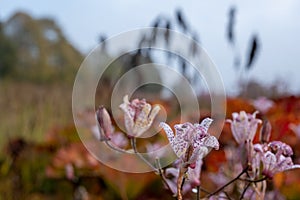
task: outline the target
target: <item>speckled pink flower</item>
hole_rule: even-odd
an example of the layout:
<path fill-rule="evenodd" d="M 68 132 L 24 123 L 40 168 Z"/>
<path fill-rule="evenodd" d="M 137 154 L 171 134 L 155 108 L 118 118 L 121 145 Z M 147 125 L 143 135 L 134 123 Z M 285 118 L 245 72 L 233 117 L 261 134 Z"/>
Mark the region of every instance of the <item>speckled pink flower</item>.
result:
<path fill-rule="evenodd" d="M 262 174 L 270 178 L 272 178 L 276 173 L 292 169 L 299 168 L 300 168 L 300 165 L 296 164 L 294 164 L 291 158 L 293 154 L 293 152 L 290 146 L 282 142 L 278 141 L 274 141 L 267 144 L 269 145 L 263 144 L 255 144 L 254 147 L 254 160 L 253 164 L 255 169 L 260 169 L 262 163 Z"/>
<path fill-rule="evenodd" d="M 165 131 L 172 148 L 178 158 L 182 158 L 180 159 L 191 168 L 195 167 L 196 162 L 199 158 L 203 159 L 202 158 L 209 153 L 209 148 L 213 148 L 218 149 L 219 147 L 219 143 L 216 137 L 212 136 L 207 132 L 209 127 L 212 122 L 212 119 L 206 118 L 199 124 L 192 124 L 188 122 L 183 124 L 178 124 L 174 126 L 175 130 L 175 136 L 172 130 L 168 124 L 162 122 L 160 125 Z"/>
<path fill-rule="evenodd" d="M 132 137 L 138 137 L 140 136 L 149 129 L 152 124 L 155 117 L 158 113 L 161 107 L 157 106 L 152 107 L 149 103 L 147 103 L 145 99 L 139 100 L 140 99 L 135 99 L 130 102 L 129 103 L 128 96 L 127 94 L 126 96 L 124 96 L 123 102 L 120 106 L 120 107 L 124 113 L 125 129 L 126 127 L 127 134 Z"/>
<path fill-rule="evenodd" d="M 276 173 L 292 169 L 299 168 L 300 168 L 300 165 L 296 164 L 293 164 L 291 157 L 286 157 L 282 155 L 278 156 L 277 156 L 273 153 L 269 151 L 267 151 L 262 158 L 263 168 L 263 174 L 270 178 L 272 178 Z"/>

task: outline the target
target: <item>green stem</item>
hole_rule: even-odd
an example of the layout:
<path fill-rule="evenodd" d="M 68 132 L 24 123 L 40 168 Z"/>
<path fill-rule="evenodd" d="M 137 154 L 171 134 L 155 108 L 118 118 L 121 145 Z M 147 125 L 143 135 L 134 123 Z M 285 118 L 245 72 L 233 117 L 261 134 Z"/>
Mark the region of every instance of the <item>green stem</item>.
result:
<path fill-rule="evenodd" d="M 104 141 L 107 146 L 112 149 L 121 153 L 129 153 L 127 151 L 116 146 L 108 140 L 106 140 Z"/>
<path fill-rule="evenodd" d="M 156 172 L 158 172 L 158 171 L 152 163 L 151 163 L 138 152 L 136 144 L 136 137 L 135 139 L 134 137 L 130 139 L 132 148 L 133 148 L 135 154 L 141 159 L 150 167 Z"/>
<path fill-rule="evenodd" d="M 163 173 L 159 160 L 159 158 L 155 158 L 157 159 L 154 161 L 156 161 L 156 165 L 158 170 L 159 175 L 161 178 L 163 182 L 166 186 L 168 189 L 168 190 L 172 192 L 172 191 L 168 183 L 167 184 L 166 178 Z"/>

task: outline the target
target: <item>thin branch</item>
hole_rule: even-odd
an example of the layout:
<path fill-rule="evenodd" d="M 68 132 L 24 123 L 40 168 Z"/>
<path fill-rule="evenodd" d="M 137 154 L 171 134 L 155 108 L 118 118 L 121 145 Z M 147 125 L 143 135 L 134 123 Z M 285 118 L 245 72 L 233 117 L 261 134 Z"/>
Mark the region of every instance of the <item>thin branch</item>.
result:
<path fill-rule="evenodd" d="M 133 148 L 135 154 L 141 159 L 150 167 L 155 171 L 158 172 L 158 171 L 152 163 L 151 163 L 138 152 L 136 144 L 136 137 L 135 139 L 134 137 L 130 139 L 132 148 Z"/>
<path fill-rule="evenodd" d="M 188 168 L 180 166 L 182 167 L 180 167 L 179 176 L 177 182 L 177 196 L 178 200 L 182 200 L 183 198 L 182 193 L 182 189 L 185 179 L 185 175 L 188 169 Z"/>
<path fill-rule="evenodd" d="M 226 194 L 227 199 L 231 200 L 231 199 L 227 192 L 225 191 L 224 190 L 225 196 Z"/>
<path fill-rule="evenodd" d="M 214 195 L 219 193 L 220 192 L 225 188 L 240 178 L 248 169 L 248 167 L 247 167 L 238 175 L 236 176 L 238 177 L 236 177 L 221 187 L 214 192 L 208 195 L 208 198 Z"/>
<path fill-rule="evenodd" d="M 242 200 L 247 190 L 251 184 L 251 182 L 248 182 L 247 186 L 245 187 L 239 199 Z"/>
<path fill-rule="evenodd" d="M 182 190 L 186 179 L 184 176 L 181 184 L 181 190 Z"/>
<path fill-rule="evenodd" d="M 251 183 L 254 183 L 261 182 L 268 179 L 266 178 L 268 177 L 262 177 L 264 178 L 254 180 L 248 179 L 240 179 L 242 178 L 238 179 L 244 181 Z"/>
<path fill-rule="evenodd" d="M 166 186 L 168 189 L 168 190 L 172 192 L 172 191 L 168 183 L 167 184 L 166 178 L 163 173 L 159 160 L 159 158 L 155 158 L 157 159 L 154 161 L 156 161 L 156 165 L 158 170 L 159 175 L 161 178 L 163 182 Z"/>
<path fill-rule="evenodd" d="M 208 194 L 212 193 L 207 190 L 199 186 L 198 185 L 199 190 L 207 194 Z"/>
<path fill-rule="evenodd" d="M 127 151 L 116 146 L 108 140 L 106 140 L 104 141 L 107 146 L 112 149 L 121 153 L 129 153 Z"/>

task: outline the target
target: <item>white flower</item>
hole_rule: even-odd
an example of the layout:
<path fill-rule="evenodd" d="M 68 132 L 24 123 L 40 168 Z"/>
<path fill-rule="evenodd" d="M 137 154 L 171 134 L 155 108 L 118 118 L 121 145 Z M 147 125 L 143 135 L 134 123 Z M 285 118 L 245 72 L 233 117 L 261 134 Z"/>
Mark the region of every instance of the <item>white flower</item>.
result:
<path fill-rule="evenodd" d="M 128 96 L 127 94 L 123 99 L 123 103 L 120 106 L 120 107 L 124 113 L 125 129 L 126 127 L 127 133 L 128 135 L 132 137 L 136 137 L 140 136 L 149 129 L 152 124 L 155 117 L 158 113 L 161 107 L 157 106 L 155 106 L 152 110 L 152 106 L 143 99 L 142 100 L 136 99 L 135 99 L 130 102 L 129 103 Z"/>
<path fill-rule="evenodd" d="M 252 115 L 245 112 L 246 111 L 242 111 L 239 113 L 234 113 L 232 114 L 233 120 L 226 120 L 231 123 L 231 129 L 234 137 L 236 141 L 240 144 L 246 143 L 245 142 L 246 140 L 250 140 L 252 142 L 256 132 L 258 124 L 262 122 L 261 121 L 260 119 L 256 119 L 256 116 L 257 112 L 254 112 Z"/>

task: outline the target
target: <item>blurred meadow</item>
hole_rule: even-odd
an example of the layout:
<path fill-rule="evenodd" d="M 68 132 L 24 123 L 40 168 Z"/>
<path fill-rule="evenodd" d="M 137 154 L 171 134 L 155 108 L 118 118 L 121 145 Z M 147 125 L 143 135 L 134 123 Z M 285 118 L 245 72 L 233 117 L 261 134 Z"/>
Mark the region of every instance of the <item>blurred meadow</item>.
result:
<path fill-rule="evenodd" d="M 153 173 L 137 174 L 123 173 L 110 168 L 96 160 L 85 148 L 79 138 L 73 121 L 72 108 L 72 90 L 77 71 L 88 52 L 95 45 L 124 29 L 136 28 L 131 22 L 132 18 L 126 18 L 129 24 L 126 28 L 126 21 L 116 25 L 108 20 L 96 31 L 85 37 L 94 36 L 93 42 L 86 42 L 79 34 L 85 31 L 84 27 L 77 27 L 77 32 L 71 34 L 64 18 L 60 18 L 58 12 L 63 8 L 58 8 L 57 12 L 41 14 L 31 13 L 28 4 L 23 11 L 17 1 L 11 1 L 17 5 L 2 5 L 12 9 L 4 16 L 0 14 L 0 166 L 0 199 L 154 199 L 173 199 L 171 193 L 165 189 L 159 177 Z M 170 10 L 164 5 L 163 9 L 157 9 L 140 23 L 144 26 L 173 29 L 184 33 L 204 45 L 208 50 L 212 50 L 211 58 L 216 57 L 216 64 L 223 78 L 227 95 L 226 110 L 226 118 L 231 118 L 231 113 L 243 110 L 251 113 L 265 107 L 266 101 L 256 104 L 252 103 L 261 97 L 272 102 L 272 106 L 264 112 L 260 112 L 259 116 L 268 119 L 272 125 L 272 140 L 279 139 L 291 145 L 295 153 L 294 157 L 295 163 L 300 163 L 300 131 L 292 127 L 300 124 L 300 89 L 297 77 L 300 61 L 298 55 L 289 57 L 278 49 L 280 60 L 285 60 L 288 65 L 292 59 L 293 65 L 277 67 L 273 70 L 269 62 L 265 69 L 261 61 L 276 59 L 268 44 L 273 42 L 282 45 L 279 38 L 273 38 L 272 31 L 261 33 L 258 27 L 241 23 L 242 19 L 254 17 L 255 13 L 239 18 L 239 14 L 243 13 L 242 9 L 250 3 L 222 5 L 222 19 L 226 19 L 218 28 L 222 33 L 208 26 L 209 31 L 199 28 L 194 14 L 196 10 L 189 9 L 184 3 L 177 1 Z M 149 52 L 132 52 L 113 63 L 111 70 L 106 72 L 97 89 L 96 104 L 110 105 L 110 94 L 115 83 L 122 74 L 138 65 L 153 61 L 157 58 Z M 207 174 L 217 172 L 226 159 L 224 147 L 234 144 L 228 124 L 225 125 L 220 138 L 221 150 L 210 155 L 205 159 L 202 182 L 207 184 L 206 188 L 211 190 L 217 186 Z M 157 87 L 150 87 L 133 94 L 139 97 L 145 97 L 152 103 L 163 105 L 168 115 L 167 121 L 175 125 L 180 119 L 177 101 L 175 97 L 156 99 L 163 90 Z M 295 170 L 275 177 L 272 187 L 281 192 L 286 199 L 299 199 L 300 183 L 300 172 Z M 198 89 L 197 84 L 201 85 L 197 77 L 193 77 L 192 67 L 183 59 L 173 56 L 170 62 Z M 207 93 L 200 90 L 198 98 L 202 100 L 200 119 L 210 116 L 210 99 Z M 89 108 L 81 115 L 87 125 L 88 119 L 94 116 L 93 108 Z M 293 25 L 300 19 L 293 17 L 294 21 L 278 21 L 278 23 L 288 23 L 298 31 L 299 25 Z M 170 37 L 166 34 L 154 36 L 159 41 L 167 41 Z M 295 44 L 285 43 L 286 47 L 300 43 L 298 38 L 294 37 Z M 246 33 L 241 30 L 248 25 L 253 28 Z M 195 199 L 195 194 L 187 194 L 186 199 Z M 42 5 L 36 2 L 34 10 Z M 226 58 L 224 62 L 220 57 L 224 53 Z M 47 1 L 52 10 L 56 7 Z M 145 142 L 138 146 L 143 150 Z M 208 20 L 212 16 L 204 13 Z M 81 13 L 82 17 L 91 13 Z M 161 79 L 168 79 L 161 74 Z M 197 56 L 199 52 L 191 51 Z M 116 32 L 108 31 L 109 27 Z M 77 22 L 73 20 L 72 27 Z M 265 37 L 268 41 L 265 47 Z M 280 70 L 288 67 L 287 71 Z M 109 19 L 113 16 L 104 16 Z M 162 57 L 169 56 L 164 53 Z M 119 29 L 113 27 L 119 25 Z M 287 35 L 283 40 L 291 36 Z"/>

